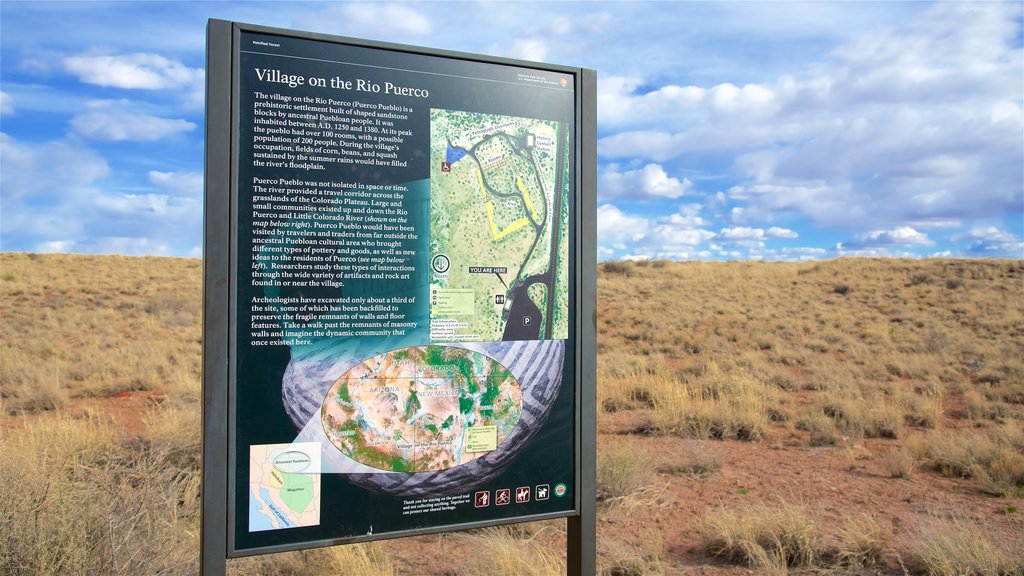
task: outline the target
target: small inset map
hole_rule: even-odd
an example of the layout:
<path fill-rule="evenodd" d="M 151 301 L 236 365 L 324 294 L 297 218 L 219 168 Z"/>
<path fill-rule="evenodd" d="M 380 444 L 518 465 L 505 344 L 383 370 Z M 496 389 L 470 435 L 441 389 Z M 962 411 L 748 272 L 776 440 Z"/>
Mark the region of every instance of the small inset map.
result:
<path fill-rule="evenodd" d="M 320 525 L 321 482 L 320 443 L 302 443 L 257 445 L 250 446 L 250 475 L 249 528 L 250 532 Z"/>
<path fill-rule="evenodd" d="M 568 194 L 572 184 L 568 124 L 535 119 L 431 109 L 430 248 L 431 259 L 430 340 L 436 342 L 562 339 L 568 336 Z"/>
<path fill-rule="evenodd" d="M 523 403 L 519 384 L 507 369 L 488 356 L 461 348 L 438 346 L 417 346 L 394 351 L 373 357 L 351 368 L 334 383 L 324 399 L 321 411 L 323 427 L 330 441 L 347 456 L 358 462 L 378 469 L 397 472 L 438 471 L 469 462 L 495 449 L 518 425 Z"/>

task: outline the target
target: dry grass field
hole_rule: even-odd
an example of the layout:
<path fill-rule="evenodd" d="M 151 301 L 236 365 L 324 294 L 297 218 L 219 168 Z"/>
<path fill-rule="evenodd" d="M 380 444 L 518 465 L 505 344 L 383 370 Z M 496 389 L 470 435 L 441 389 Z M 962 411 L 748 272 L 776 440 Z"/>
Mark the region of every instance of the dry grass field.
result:
<path fill-rule="evenodd" d="M 599 562 L 604 574 L 761 574 L 1024 575 L 1024 261 L 852 260 L 811 263 L 604 263 L 598 268 Z M 201 345 L 201 264 L 198 260 L 4 253 L 0 257 L 0 572 L 5 575 L 195 574 L 198 563 L 199 428 Z M 229 561 L 230 574 L 491 575 L 552 575 L 564 572 L 564 522 L 555 521 Z"/>

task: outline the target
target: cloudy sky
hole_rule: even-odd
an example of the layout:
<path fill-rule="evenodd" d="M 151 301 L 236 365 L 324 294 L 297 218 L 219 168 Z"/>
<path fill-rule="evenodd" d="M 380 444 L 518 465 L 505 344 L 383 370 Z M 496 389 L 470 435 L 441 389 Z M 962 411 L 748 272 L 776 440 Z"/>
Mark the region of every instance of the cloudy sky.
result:
<path fill-rule="evenodd" d="M 1021 2 L 911 3 L 495 2 L 14 2 L 0 2 L 0 250 L 199 256 L 201 252 L 204 57 L 206 20 L 212 18 L 594 68 L 599 74 L 599 258 L 743 259 L 798 260 L 854 255 L 901 256 L 1024 257 L 1024 43 Z"/>

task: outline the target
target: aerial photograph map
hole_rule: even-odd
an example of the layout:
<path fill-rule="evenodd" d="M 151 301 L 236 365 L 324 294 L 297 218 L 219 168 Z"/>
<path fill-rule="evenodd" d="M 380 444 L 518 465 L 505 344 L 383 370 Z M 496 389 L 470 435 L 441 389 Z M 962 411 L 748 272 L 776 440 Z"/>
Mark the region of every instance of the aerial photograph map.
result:
<path fill-rule="evenodd" d="M 568 337 L 568 189 L 571 183 L 567 123 L 516 117 L 431 109 L 430 281 L 431 342 L 563 339 Z"/>
<path fill-rule="evenodd" d="M 518 424 L 524 406 L 520 385 L 507 369 L 488 356 L 465 349 L 445 346 L 418 346 L 388 352 L 368 359 L 350 369 L 335 382 L 328 392 L 321 410 L 323 427 L 330 441 L 347 456 L 363 464 L 382 470 L 396 472 L 421 472 L 442 470 L 472 461 L 496 449 Z"/>

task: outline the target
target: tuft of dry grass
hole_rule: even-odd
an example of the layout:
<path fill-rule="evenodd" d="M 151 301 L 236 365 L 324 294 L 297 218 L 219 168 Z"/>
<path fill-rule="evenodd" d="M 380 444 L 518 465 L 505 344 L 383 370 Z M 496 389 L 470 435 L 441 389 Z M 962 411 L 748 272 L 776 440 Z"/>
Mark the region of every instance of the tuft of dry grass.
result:
<path fill-rule="evenodd" d="M 599 450 L 597 462 L 596 483 L 597 500 L 608 505 L 622 504 L 632 499 L 640 498 L 649 492 L 655 473 L 655 460 L 653 456 L 625 445 L 610 447 Z"/>
<path fill-rule="evenodd" d="M 904 448 L 899 449 L 888 453 L 882 458 L 882 465 L 891 478 L 900 479 L 912 479 L 918 466 L 918 460 L 910 451 Z"/>
<path fill-rule="evenodd" d="M 835 561 L 838 566 L 845 568 L 852 568 L 871 567 L 883 564 L 884 556 L 890 545 L 891 533 L 872 516 L 868 514 L 859 514 L 851 517 L 846 520 L 837 533 L 838 544 L 834 553 Z"/>
<path fill-rule="evenodd" d="M 666 574 L 665 559 L 666 548 L 663 533 L 656 529 L 648 529 L 639 534 L 638 543 L 629 543 L 617 540 L 602 539 L 600 548 L 599 573 L 603 576 L 661 576 Z"/>
<path fill-rule="evenodd" d="M 455 535 L 454 538 L 466 544 L 477 553 L 470 556 L 468 564 L 460 567 L 459 576 L 493 576 L 508 575 L 531 576 L 560 576 L 566 573 L 565 562 L 561 554 L 554 553 L 548 543 L 555 529 L 548 525 L 535 528 L 528 526 L 514 525 L 478 529 Z"/>
<path fill-rule="evenodd" d="M 1014 550 L 995 544 L 987 537 L 983 528 L 965 521 L 940 522 L 936 520 L 923 528 L 917 538 L 913 539 L 908 551 L 910 565 L 919 573 L 929 576 L 960 576 L 967 575 L 990 576 L 1019 576 L 1024 574 L 1024 558 L 1019 549 Z M 1019 537 L 1016 546 L 1024 544 Z"/>
<path fill-rule="evenodd" d="M 102 397 L 125 391 L 164 390 L 185 380 L 197 391 L 201 370 L 201 262 L 195 259 L 0 253 L 0 266 L 8 279 L 0 283 L 0 312 L 5 320 L 0 325 L 0 396 L 6 397 L 5 407 L 9 413 L 28 413 L 56 410 L 77 397 Z"/>
<path fill-rule="evenodd" d="M 323 575 L 344 574 L 356 574 L 368 576 L 394 576 L 398 573 L 386 550 L 386 546 L 378 542 L 296 551 L 258 557 L 252 557 L 229 560 L 227 564 L 227 574 L 235 576 L 301 576 L 309 574 Z"/>
<path fill-rule="evenodd" d="M 816 563 L 820 553 L 819 523 L 805 507 L 780 501 L 774 504 L 759 504 L 739 510 L 719 508 L 708 511 L 699 518 L 696 529 L 708 554 L 728 561 L 747 565 L 766 572 L 785 573 L 786 567 L 812 566 Z"/>
<path fill-rule="evenodd" d="M 695 476 L 705 478 L 719 472 L 722 467 L 722 452 L 706 441 L 689 441 L 684 450 L 684 460 L 680 462 L 661 463 L 657 465 L 657 471 L 668 474 L 675 475 Z"/>
<path fill-rule="evenodd" d="M 770 415 L 777 404 L 780 392 L 777 387 L 742 367 L 724 370 L 714 361 L 707 363 L 701 376 L 690 381 L 661 382 L 661 386 L 652 391 L 655 409 L 653 420 L 656 429 L 665 433 L 675 434 L 686 438 L 707 439 L 731 439 L 753 441 L 762 439 L 766 436 L 771 420 Z"/>
<path fill-rule="evenodd" d="M 0 526 L 0 574 L 106 574 L 117 575 L 185 573 L 195 570 L 197 557 L 199 474 L 199 451 L 197 442 L 182 446 L 131 438 L 120 438 L 111 428 L 100 421 L 62 418 L 37 421 L 23 428 L 7 432 L 3 440 L 5 457 L 0 460 Z"/>

